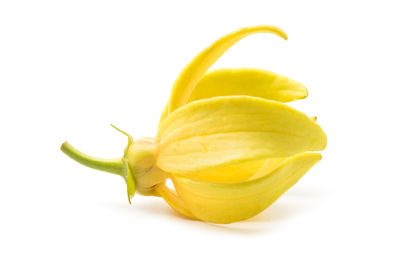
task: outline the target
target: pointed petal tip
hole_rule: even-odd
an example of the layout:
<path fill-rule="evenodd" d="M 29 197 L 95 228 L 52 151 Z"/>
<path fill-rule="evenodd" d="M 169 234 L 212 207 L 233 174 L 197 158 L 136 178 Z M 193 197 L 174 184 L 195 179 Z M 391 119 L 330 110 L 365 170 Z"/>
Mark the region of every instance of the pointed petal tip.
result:
<path fill-rule="evenodd" d="M 322 159 L 322 155 L 319 153 L 314 153 L 315 155 L 315 159 L 316 157 L 317 162 L 321 160 Z"/>
<path fill-rule="evenodd" d="M 299 93 L 300 91 L 302 95 L 304 99 L 306 97 L 307 97 L 309 93 L 308 90 L 308 89 L 303 83 L 297 82 L 297 86 Z"/>
<path fill-rule="evenodd" d="M 300 90 L 299 88 L 299 95 L 295 97 L 294 101 L 295 100 L 301 100 L 307 98 L 309 93 L 308 94 L 308 90 L 303 84 Z"/>
<path fill-rule="evenodd" d="M 316 144 L 316 149 L 312 151 L 322 151 L 326 149 L 327 145 L 327 136 L 325 132 L 320 125 L 316 122 L 317 118 L 316 116 L 308 118 L 318 127 L 318 129 L 319 135 L 312 141 Z"/>
<path fill-rule="evenodd" d="M 327 145 L 327 136 L 326 134 L 322 129 L 321 127 L 322 134 L 323 132 L 323 137 L 322 137 L 323 139 L 322 146 L 320 150 L 321 150 L 321 151 L 326 149 Z"/>
<path fill-rule="evenodd" d="M 326 149 L 327 145 L 327 137 L 324 131 L 320 127 L 320 133 L 318 137 L 317 137 L 312 141 L 315 145 L 313 150 L 311 151 L 322 151 Z M 316 124 L 314 121 L 313 122 Z"/>
<path fill-rule="evenodd" d="M 308 97 L 309 92 L 308 91 L 307 87 L 306 87 L 303 85 L 304 94 L 302 98 L 300 99 L 303 99 L 307 97 Z"/>
<path fill-rule="evenodd" d="M 269 32 L 273 33 L 282 38 L 285 40 L 289 39 L 288 38 L 288 35 L 280 28 L 276 26 L 268 25 L 260 25 L 258 26 L 246 27 L 242 29 L 245 31 L 246 31 L 250 29 L 257 31 L 262 31 Z"/>
<path fill-rule="evenodd" d="M 279 36 L 283 38 L 284 40 L 288 40 L 288 36 L 285 32 L 281 30 L 280 34 L 281 33 Z"/>

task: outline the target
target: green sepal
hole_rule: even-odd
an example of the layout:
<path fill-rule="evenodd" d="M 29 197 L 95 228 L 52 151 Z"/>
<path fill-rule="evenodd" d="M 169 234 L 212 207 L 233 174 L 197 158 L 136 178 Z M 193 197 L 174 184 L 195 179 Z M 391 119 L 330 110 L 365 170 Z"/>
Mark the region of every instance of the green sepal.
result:
<path fill-rule="evenodd" d="M 130 146 L 133 142 L 133 137 L 129 134 L 127 132 L 123 131 L 115 126 L 116 125 L 110 124 L 112 127 L 121 133 L 128 137 L 128 143 L 124 151 L 124 158 L 128 157 L 127 156 L 127 153 Z"/>
<path fill-rule="evenodd" d="M 129 167 L 127 156 L 128 150 L 130 146 L 133 142 L 133 139 L 131 135 L 124 131 L 123 131 L 115 126 L 116 125 L 111 124 L 111 126 L 120 132 L 128 137 L 128 143 L 124 151 L 123 164 L 123 175 L 122 175 L 127 184 L 127 190 L 128 200 L 131 205 L 131 199 L 134 196 L 136 189 L 135 181 Z"/>
<path fill-rule="evenodd" d="M 123 161 L 123 174 L 127 184 L 127 190 L 128 200 L 131 205 L 131 198 L 133 198 L 136 189 L 135 182 L 130 170 L 127 158 L 124 158 Z"/>
<path fill-rule="evenodd" d="M 78 150 L 72 146 L 67 142 L 63 143 L 60 149 L 68 156 L 72 159 L 88 167 L 99 170 L 115 174 L 122 176 L 127 184 L 127 188 L 128 200 L 131 205 L 131 199 L 134 195 L 136 189 L 135 180 L 131 172 L 128 162 L 127 156 L 128 150 L 130 146 L 133 142 L 132 136 L 125 132 L 119 129 L 113 125 L 110 125 L 114 128 L 128 137 L 128 143 L 124 151 L 124 157 L 117 159 L 106 159 L 94 157 L 83 153 Z"/>

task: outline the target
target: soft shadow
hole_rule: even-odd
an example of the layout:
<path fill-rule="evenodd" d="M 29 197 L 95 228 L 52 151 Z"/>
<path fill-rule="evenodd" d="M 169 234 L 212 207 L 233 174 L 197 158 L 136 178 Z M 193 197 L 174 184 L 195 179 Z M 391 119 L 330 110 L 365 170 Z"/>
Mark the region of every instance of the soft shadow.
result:
<path fill-rule="evenodd" d="M 180 214 L 171 208 L 160 199 L 151 199 L 151 201 L 145 201 L 135 202 L 131 205 L 127 205 L 126 203 L 103 203 L 102 205 L 112 209 L 116 209 L 131 213 L 133 208 L 137 211 L 148 214 L 160 216 L 164 216 L 181 221 L 184 220 L 197 227 L 206 228 L 212 230 L 223 231 L 238 234 L 258 234 L 261 232 L 265 232 L 271 228 L 272 223 L 284 221 L 296 216 L 312 208 L 313 199 L 321 198 L 321 193 L 315 190 L 308 188 L 298 188 L 298 189 L 287 192 L 279 199 L 264 211 L 257 215 L 244 221 L 231 223 L 232 224 L 215 224 L 191 219 Z"/>
<path fill-rule="evenodd" d="M 321 189 L 312 188 L 308 187 L 299 187 L 301 188 L 296 188 L 292 190 L 291 190 L 283 195 L 291 199 L 294 198 L 299 200 L 300 201 L 306 199 L 320 199 L 324 196 L 326 192 L 322 192 Z"/>
<path fill-rule="evenodd" d="M 270 222 L 283 221 L 295 216 L 299 213 L 304 209 L 306 209 L 306 207 L 302 207 L 301 205 L 297 205 L 293 203 L 274 203 L 268 208 L 259 214 L 253 217 L 246 220 L 246 222 Z"/>
<path fill-rule="evenodd" d="M 236 234 L 250 235 L 251 234 L 259 234 L 263 232 L 267 231 L 269 226 L 266 224 L 249 223 L 246 221 L 242 221 L 240 222 L 236 222 L 229 224 L 215 224 L 204 222 L 200 222 L 205 225 L 209 228 L 213 228 L 215 230 L 228 232 Z"/>
<path fill-rule="evenodd" d="M 245 221 L 248 222 L 255 222 L 282 221 L 287 220 L 300 214 L 306 211 L 311 209 L 313 204 L 313 200 L 321 199 L 324 195 L 318 190 L 314 190 L 311 188 L 296 188 L 295 190 L 291 190 L 287 192 L 280 198 L 269 207 L 265 210 L 259 214 Z"/>
<path fill-rule="evenodd" d="M 144 213 L 153 214 L 155 213 L 163 215 L 174 218 L 183 219 L 190 220 L 188 221 L 193 221 L 193 220 L 187 217 L 180 214 L 174 210 L 165 203 L 160 199 L 160 201 L 154 201 L 142 203 L 138 204 L 135 208 L 139 210 Z"/>
<path fill-rule="evenodd" d="M 171 218 L 175 218 L 180 220 L 184 219 L 190 221 L 195 221 L 182 215 L 178 213 L 167 205 L 167 204 L 162 201 L 158 201 L 153 199 L 154 200 L 142 202 L 132 202 L 132 205 L 128 205 L 125 203 L 120 202 L 108 203 L 102 203 L 102 206 L 115 210 L 120 210 L 126 212 L 132 213 L 132 209 L 136 210 L 135 211 L 147 214 L 154 215 L 166 216 Z"/>
<path fill-rule="evenodd" d="M 135 209 L 136 212 L 147 214 L 154 216 L 154 215 L 162 217 L 163 216 L 176 220 L 180 222 L 183 220 L 192 225 L 199 228 L 206 229 L 219 232 L 223 231 L 238 234 L 256 234 L 266 230 L 267 226 L 265 224 L 258 224 L 242 222 L 237 222 L 229 224 L 215 224 L 192 219 L 184 216 L 178 213 L 167 205 L 161 201 L 155 201 L 153 200 L 144 202 L 132 203 L 132 205 L 128 205 L 125 203 L 120 202 L 108 203 L 101 203 L 102 206 L 112 210 L 118 210 L 125 213 L 133 214 L 132 209 Z"/>

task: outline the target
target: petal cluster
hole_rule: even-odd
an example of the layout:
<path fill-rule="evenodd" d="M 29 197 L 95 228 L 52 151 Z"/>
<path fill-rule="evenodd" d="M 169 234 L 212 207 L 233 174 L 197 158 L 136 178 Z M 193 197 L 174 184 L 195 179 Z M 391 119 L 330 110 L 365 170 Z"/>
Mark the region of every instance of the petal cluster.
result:
<path fill-rule="evenodd" d="M 127 133 L 114 127 L 128 137 L 128 144 L 121 159 L 103 159 L 84 154 L 66 142 L 61 146 L 61 150 L 71 158 L 88 167 L 122 176 L 127 184 L 127 193 L 129 202 L 136 192 L 141 194 L 161 197 L 174 209 L 187 217 L 214 223 L 229 223 L 246 219 L 259 213 L 269 206 L 300 179 L 309 169 L 321 159 L 319 152 L 326 147 L 327 137 L 315 120 L 283 103 L 307 97 L 307 89 L 301 84 L 288 78 L 269 71 L 250 68 L 208 70 L 217 59 L 234 44 L 246 36 L 257 33 L 272 33 L 287 40 L 286 34 L 275 26 L 256 26 L 241 29 L 224 36 L 209 46 L 193 59 L 182 71 L 173 86 L 170 98 L 165 107 L 160 119 L 158 132 L 155 138 L 146 138 L 135 140 Z M 176 190 L 168 188 L 165 183 L 169 177 L 172 181 Z"/>
<path fill-rule="evenodd" d="M 307 90 L 303 85 L 284 76 L 263 70 L 247 68 L 215 70 L 207 73 L 208 68 L 230 47 L 242 38 L 254 33 L 269 32 L 286 39 L 286 34 L 278 28 L 270 26 L 258 26 L 240 29 L 221 38 L 203 51 L 184 69 L 174 84 L 170 98 L 161 117 L 159 129 L 155 142 L 157 147 L 156 166 L 165 172 L 173 182 L 176 192 L 166 187 L 165 182 L 160 183 L 156 187 L 161 196 L 175 209 L 186 216 L 214 223 L 228 223 L 249 218 L 264 210 L 300 179 L 311 167 L 321 159 L 321 155 L 312 151 L 322 151 L 326 146 L 327 138 L 320 126 L 311 118 L 283 103 L 305 98 L 308 94 Z"/>

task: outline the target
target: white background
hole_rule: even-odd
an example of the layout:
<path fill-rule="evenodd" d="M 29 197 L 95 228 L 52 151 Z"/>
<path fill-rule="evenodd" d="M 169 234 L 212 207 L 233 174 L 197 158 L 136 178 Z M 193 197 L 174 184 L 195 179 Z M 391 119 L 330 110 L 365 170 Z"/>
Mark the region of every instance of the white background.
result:
<path fill-rule="evenodd" d="M 139 1 L 10 1 L 0 1 L 0 115 L 1 120 L 0 157 L 0 266 L 399 266 L 400 231 L 399 206 L 399 87 L 400 54 L 399 19 L 397 1 Z M 288 42 L 270 34 L 257 34 L 244 39 L 227 52 L 213 67 L 256 67 L 270 70 L 290 77 L 306 85 L 309 91 L 309 98 L 291 104 L 310 116 L 318 115 L 318 122 L 328 135 L 328 147 L 323 153 L 323 159 L 297 184 L 267 210 L 248 221 L 226 225 L 216 225 L 187 220 L 179 216 L 161 199 L 136 195 L 131 206 L 127 202 L 125 183 L 119 177 L 86 168 L 72 161 L 59 151 L 59 146 L 66 140 L 83 151 L 101 157 L 120 157 L 127 139 L 108 125 L 112 123 L 136 137 L 155 136 L 159 117 L 174 81 L 182 68 L 199 52 L 219 37 L 241 27 L 259 24 L 272 24 L 280 27 L 289 34 Z"/>

